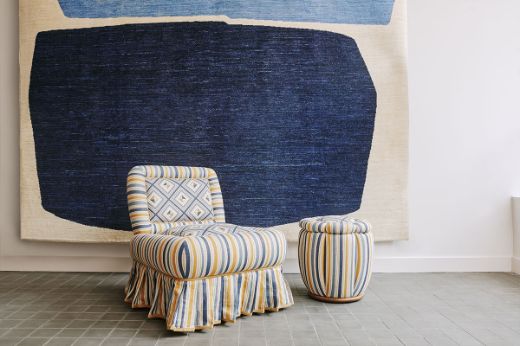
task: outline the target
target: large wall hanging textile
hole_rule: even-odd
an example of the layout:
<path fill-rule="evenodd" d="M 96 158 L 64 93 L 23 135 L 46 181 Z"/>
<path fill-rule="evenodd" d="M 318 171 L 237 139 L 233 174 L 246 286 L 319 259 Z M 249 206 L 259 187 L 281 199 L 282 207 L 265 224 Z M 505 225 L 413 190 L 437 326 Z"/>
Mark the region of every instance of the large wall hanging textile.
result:
<path fill-rule="evenodd" d="M 299 218 L 349 213 L 372 221 L 376 241 L 407 238 L 407 151 L 408 125 L 406 59 L 406 4 L 403 0 L 341 1 L 318 1 L 307 3 L 296 1 L 168 1 L 20 0 L 21 155 L 22 238 L 43 240 L 101 242 L 129 241 L 131 234 L 126 205 L 125 178 L 129 169 L 138 164 L 162 164 L 212 167 L 219 173 L 229 222 L 261 226 L 284 225 L 289 240 L 297 240 Z"/>

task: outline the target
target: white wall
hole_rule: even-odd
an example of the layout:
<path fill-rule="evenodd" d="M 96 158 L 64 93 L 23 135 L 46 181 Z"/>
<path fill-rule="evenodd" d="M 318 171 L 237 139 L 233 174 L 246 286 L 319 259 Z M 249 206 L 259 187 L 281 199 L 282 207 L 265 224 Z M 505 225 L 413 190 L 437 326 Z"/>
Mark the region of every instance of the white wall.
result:
<path fill-rule="evenodd" d="M 512 223 L 510 197 L 514 191 L 520 191 L 520 46 L 520 2 L 513 0 L 431 0 L 427 1 L 409 0 L 409 68 L 410 122 L 410 241 L 378 246 L 378 257 L 395 259 L 378 262 L 378 269 L 386 268 L 390 263 L 405 269 L 436 270 L 509 270 L 512 251 Z M 399 260 L 394 257 L 404 257 L 408 260 Z"/>
<path fill-rule="evenodd" d="M 377 244 L 376 271 L 507 271 L 511 270 L 512 244 L 512 222 L 510 195 L 520 193 L 520 29 L 520 3 L 516 0 L 409 0 L 410 156 L 410 240 Z M 0 221 L 0 270 L 89 270 L 94 271 L 127 270 L 129 265 L 126 245 L 45 243 L 19 240 L 18 152 L 17 0 L 1 0 L 0 5 Z M 297 272 L 295 244 L 291 244 L 286 270 Z"/>

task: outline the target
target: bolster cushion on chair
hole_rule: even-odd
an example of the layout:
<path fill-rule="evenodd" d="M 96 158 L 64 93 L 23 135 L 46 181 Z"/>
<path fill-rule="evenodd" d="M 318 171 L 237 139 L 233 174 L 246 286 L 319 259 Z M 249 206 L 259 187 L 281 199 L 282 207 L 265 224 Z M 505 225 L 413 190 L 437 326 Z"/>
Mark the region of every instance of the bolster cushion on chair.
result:
<path fill-rule="evenodd" d="M 163 232 L 159 234 L 141 234 L 134 237 L 131 242 L 131 255 L 134 260 L 150 267 L 162 273 L 177 279 L 192 279 L 273 267 L 281 264 L 285 258 L 286 252 L 286 241 L 282 232 L 273 228 L 264 228 L 244 227 L 223 223 L 213 224 L 180 226 Z"/>

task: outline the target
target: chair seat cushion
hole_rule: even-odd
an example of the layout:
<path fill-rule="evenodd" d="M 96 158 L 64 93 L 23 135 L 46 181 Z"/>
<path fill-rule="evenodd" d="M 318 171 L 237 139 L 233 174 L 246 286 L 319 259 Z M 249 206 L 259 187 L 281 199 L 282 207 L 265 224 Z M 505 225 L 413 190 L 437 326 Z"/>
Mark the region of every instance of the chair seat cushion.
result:
<path fill-rule="evenodd" d="M 320 233 L 342 234 L 363 233 L 368 233 L 371 229 L 371 225 L 367 222 L 363 220 L 353 218 L 346 215 L 330 215 L 328 216 L 322 216 L 302 219 L 299 224 L 302 230 L 305 230 L 309 232 Z"/>
<path fill-rule="evenodd" d="M 133 259 L 158 271 L 178 279 L 191 279 L 252 270 L 280 265 L 286 257 L 286 241 L 282 232 L 273 228 L 263 228 L 245 227 L 224 223 L 186 225 L 173 228 L 158 234 L 138 234 L 131 239 L 131 255 Z"/>

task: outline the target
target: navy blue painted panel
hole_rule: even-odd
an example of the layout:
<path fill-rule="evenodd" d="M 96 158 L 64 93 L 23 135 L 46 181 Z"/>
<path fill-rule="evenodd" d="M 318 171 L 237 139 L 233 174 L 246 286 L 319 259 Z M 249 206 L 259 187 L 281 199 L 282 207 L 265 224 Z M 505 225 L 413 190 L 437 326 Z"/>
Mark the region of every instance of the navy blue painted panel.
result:
<path fill-rule="evenodd" d="M 231 18 L 240 18 L 285 21 L 295 21 L 358 24 L 370 24 L 381 25 L 388 24 L 391 18 L 394 0 L 309 0 L 305 1 L 299 0 L 145 0 L 106 0 L 102 1 L 92 0 L 59 0 L 60 5 L 66 17 L 93 18 L 126 17 L 184 16 L 211 15 L 226 15 Z"/>
<path fill-rule="evenodd" d="M 223 191 L 228 221 L 246 225 L 272 225 L 296 221 L 303 217 L 325 214 L 345 214 L 359 208 L 363 191 L 376 111 L 376 92 L 355 40 L 339 34 L 311 30 L 235 25 L 212 22 L 147 24 L 42 32 L 37 37 L 31 75 L 29 98 L 37 161 L 37 168 L 43 207 L 57 216 L 84 224 L 119 229 L 129 229 L 125 192 L 125 178 L 129 169 L 136 164 L 184 165 L 214 167 L 219 175 Z"/>

